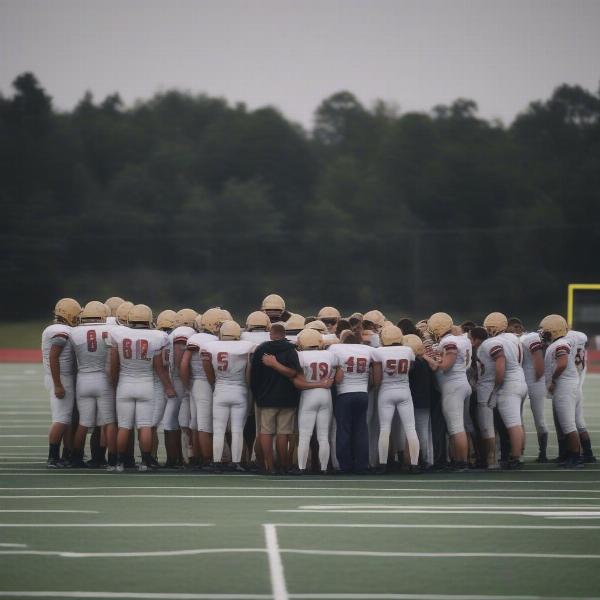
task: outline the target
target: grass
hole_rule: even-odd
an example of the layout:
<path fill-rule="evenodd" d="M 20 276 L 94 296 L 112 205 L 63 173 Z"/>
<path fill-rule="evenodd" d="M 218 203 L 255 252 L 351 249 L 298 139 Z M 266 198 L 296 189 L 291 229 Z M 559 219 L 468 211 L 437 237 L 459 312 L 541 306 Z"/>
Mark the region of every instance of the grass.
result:
<path fill-rule="evenodd" d="M 216 476 L 187 473 L 117 474 L 95 471 L 48 472 L 45 467 L 48 408 L 39 365 L 1 365 L 0 376 L 0 597 L 47 597 L 204 599 L 371 598 L 466 598 L 499 597 L 588 598 L 600 595 L 600 468 L 592 466 L 578 472 L 533 463 L 535 435 L 529 434 L 526 469 L 520 472 L 445 474 L 420 476 L 268 478 L 230 475 Z M 589 377 L 586 384 L 588 425 L 594 441 L 600 437 L 600 408 L 594 401 L 600 391 L 600 377 Z M 533 431 L 530 412 L 526 407 L 527 431 Z M 86 511 L 90 512 L 32 512 L 28 511 Z"/>
<path fill-rule="evenodd" d="M 37 320 L 17 322 L 0 322 L 0 348 L 39 348 L 41 343 L 41 334 L 45 327 L 51 323 L 51 318 L 45 320 Z"/>

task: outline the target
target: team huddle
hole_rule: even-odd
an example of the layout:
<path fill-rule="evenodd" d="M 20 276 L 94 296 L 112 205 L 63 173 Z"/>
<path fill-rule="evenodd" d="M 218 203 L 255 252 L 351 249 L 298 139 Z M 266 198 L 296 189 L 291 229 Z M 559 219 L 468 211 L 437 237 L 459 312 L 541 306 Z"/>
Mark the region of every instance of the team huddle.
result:
<path fill-rule="evenodd" d="M 422 472 L 442 470 L 521 469 L 525 443 L 522 413 L 528 396 L 538 437 L 538 462 L 546 462 L 549 431 L 543 409 L 551 398 L 559 454 L 554 460 L 567 468 L 582 468 L 585 463 L 596 462 L 583 416 L 582 385 L 586 373 L 586 335 L 570 329 L 562 316 L 550 315 L 541 320 L 538 331 L 526 333 L 520 320 L 495 311 L 486 317 L 481 327 L 470 321 L 456 326 L 449 314 L 438 312 L 416 323 L 404 318 L 394 325 L 377 309 L 343 318 L 337 308 L 325 306 L 312 318 L 289 312 L 282 297 L 272 293 L 264 299 L 259 310 L 249 313 L 243 329 L 224 308 L 211 308 L 200 314 L 191 309 L 165 310 L 155 318 L 150 307 L 113 297 L 104 302 L 90 301 L 82 308 L 75 299 L 63 298 L 54 307 L 55 320 L 41 335 L 46 387 L 50 395 L 52 422 L 49 434 L 48 468 L 104 468 L 118 473 L 134 467 L 141 471 L 188 468 L 207 473 L 250 472 L 273 474 Z M 166 462 L 158 463 L 159 431 L 163 431 Z M 91 430 L 91 460 L 84 460 L 87 435 Z M 135 461 L 135 432 L 142 460 Z"/>

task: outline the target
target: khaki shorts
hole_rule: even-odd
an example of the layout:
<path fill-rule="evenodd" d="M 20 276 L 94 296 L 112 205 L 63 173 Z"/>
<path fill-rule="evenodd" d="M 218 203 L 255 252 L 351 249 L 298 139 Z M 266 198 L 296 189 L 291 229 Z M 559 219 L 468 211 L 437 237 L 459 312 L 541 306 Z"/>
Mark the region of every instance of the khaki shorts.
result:
<path fill-rule="evenodd" d="M 293 433 L 294 429 L 294 420 L 296 408 L 284 408 L 262 407 L 257 412 L 257 420 L 259 423 L 259 432 L 272 435 L 277 434 L 289 435 Z"/>

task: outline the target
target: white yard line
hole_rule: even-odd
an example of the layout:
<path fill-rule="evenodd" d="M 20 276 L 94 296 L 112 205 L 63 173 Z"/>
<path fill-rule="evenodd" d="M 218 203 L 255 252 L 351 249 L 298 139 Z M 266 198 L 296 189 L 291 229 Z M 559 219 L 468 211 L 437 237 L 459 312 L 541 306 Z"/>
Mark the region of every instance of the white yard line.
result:
<path fill-rule="evenodd" d="M 0 513 L 70 513 L 93 514 L 99 514 L 99 511 L 91 510 L 60 510 L 42 509 L 38 510 L 36 509 L 32 510 L 22 509 L 0 509 Z"/>
<path fill-rule="evenodd" d="M 272 600 L 273 597 L 269 594 L 235 594 L 167 593 L 119 592 L 73 591 L 0 591 L 0 597 L 19 598 L 68 598 L 101 599 L 121 599 L 126 600 L 130 599 L 149 600 Z M 509 600 L 520 600 L 515 597 Z M 523 598 L 522 600 L 531 600 L 528 598 Z"/>
<path fill-rule="evenodd" d="M 290 486 L 223 486 L 203 485 L 188 486 L 184 485 L 178 486 L 165 485 L 161 486 L 155 485 L 117 485 L 113 486 L 105 486 L 31 487 L 10 487 L 0 486 L 0 490 L 9 491 L 45 491 L 52 490 L 65 491 L 72 490 L 76 491 L 87 490 L 125 489 L 141 490 L 150 489 L 215 490 L 261 490 L 265 491 L 276 490 L 302 490 L 306 491 L 320 490 L 340 491 L 340 488 L 332 487 L 312 487 L 308 490 L 304 487 Z M 446 494 L 444 497 L 447 498 L 447 493 L 463 492 L 478 493 L 486 492 L 503 493 L 514 493 L 519 491 L 514 489 L 487 489 L 441 488 L 437 489 L 419 488 L 376 488 L 346 487 L 342 491 L 397 492 L 441 492 Z M 522 494 L 535 492 L 544 493 L 575 493 L 600 494 L 600 490 L 570 489 L 555 489 L 539 488 L 534 490 L 522 490 Z M 565 496 L 564 499 L 569 500 L 573 497 Z M 481 496 L 472 496 L 475 500 Z M 418 497 L 413 495 L 407 497 Z"/>
<path fill-rule="evenodd" d="M 282 513 L 327 514 L 438 514 L 443 514 L 447 515 L 452 514 L 477 515 L 516 515 L 536 517 L 552 517 L 568 519 L 573 518 L 591 518 L 600 519 L 600 511 L 588 512 L 574 511 L 562 513 L 554 512 L 547 512 L 531 510 L 527 511 L 521 510 L 436 510 L 407 509 L 398 508 L 389 510 L 377 509 L 353 509 L 325 510 L 281 509 L 269 510 L 269 512 Z M 561 507 L 553 507 L 558 509 Z"/>
<path fill-rule="evenodd" d="M 585 559 L 596 560 L 600 559 L 600 554 L 561 554 L 539 553 L 505 553 L 483 552 L 459 552 L 455 553 L 431 552 L 399 552 L 365 551 L 325 550 L 280 549 L 280 553 L 293 554 L 335 556 L 360 556 L 371 557 L 424 558 L 509 558 L 532 559 L 574 559 L 578 560 Z"/>
<path fill-rule="evenodd" d="M 595 530 L 600 529 L 600 525 L 562 525 L 558 526 L 552 525 L 483 525 L 461 524 L 358 524 L 304 523 L 275 523 L 275 527 L 296 527 L 303 528 L 307 527 L 322 528 L 357 528 L 406 529 L 493 529 L 553 530 L 558 529 Z"/>
<path fill-rule="evenodd" d="M 265 536 L 266 546 L 269 562 L 270 577 L 273 597 L 274 600 L 288 600 L 289 596 L 287 590 L 282 561 L 277 536 L 276 527 L 272 524 L 263 524 Z"/>
<path fill-rule="evenodd" d="M 21 524 L 5 523 L 0 523 L 0 528 L 93 528 L 110 528 L 114 527 L 133 528 L 146 528 L 169 527 L 210 527 L 214 524 L 200 523 L 25 523 Z"/>
<path fill-rule="evenodd" d="M 348 593 L 301 593 L 299 594 L 291 594 L 289 598 L 300 600 L 549 600 L 548 596 L 500 595 L 483 595 L 479 594 L 475 595 L 445 594 L 406 594 L 384 593 L 380 594 Z M 566 597 L 552 596 L 550 600 L 600 600 L 600 598 L 592 597 Z"/>
<path fill-rule="evenodd" d="M 243 553 L 264 553 L 268 551 L 264 548 L 203 548 L 201 549 L 195 549 L 164 551 L 124 552 L 83 552 L 61 551 L 39 550 L 0 550 L 0 556 L 5 555 L 11 555 L 54 556 L 64 558 L 73 558 L 77 559 L 86 558 L 147 558 L 189 556 L 212 554 Z"/>

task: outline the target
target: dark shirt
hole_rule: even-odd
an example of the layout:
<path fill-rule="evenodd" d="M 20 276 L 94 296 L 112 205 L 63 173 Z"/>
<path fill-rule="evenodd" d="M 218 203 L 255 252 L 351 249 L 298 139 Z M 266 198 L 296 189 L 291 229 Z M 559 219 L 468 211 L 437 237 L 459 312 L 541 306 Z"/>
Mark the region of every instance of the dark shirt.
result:
<path fill-rule="evenodd" d="M 413 403 L 415 409 L 426 409 L 430 408 L 433 394 L 435 389 L 434 374 L 426 361 L 421 357 L 416 357 L 413 367 L 409 373 L 409 382 Z"/>
<path fill-rule="evenodd" d="M 274 369 L 262 364 L 262 358 L 264 354 L 271 354 L 275 356 L 279 363 L 298 372 L 302 372 L 297 352 L 293 344 L 285 339 L 280 340 L 268 341 L 261 344 L 257 347 L 253 355 L 251 367 L 251 388 L 255 402 L 260 407 L 286 408 L 298 406 L 300 391 L 295 388 L 290 379 L 280 374 Z"/>

